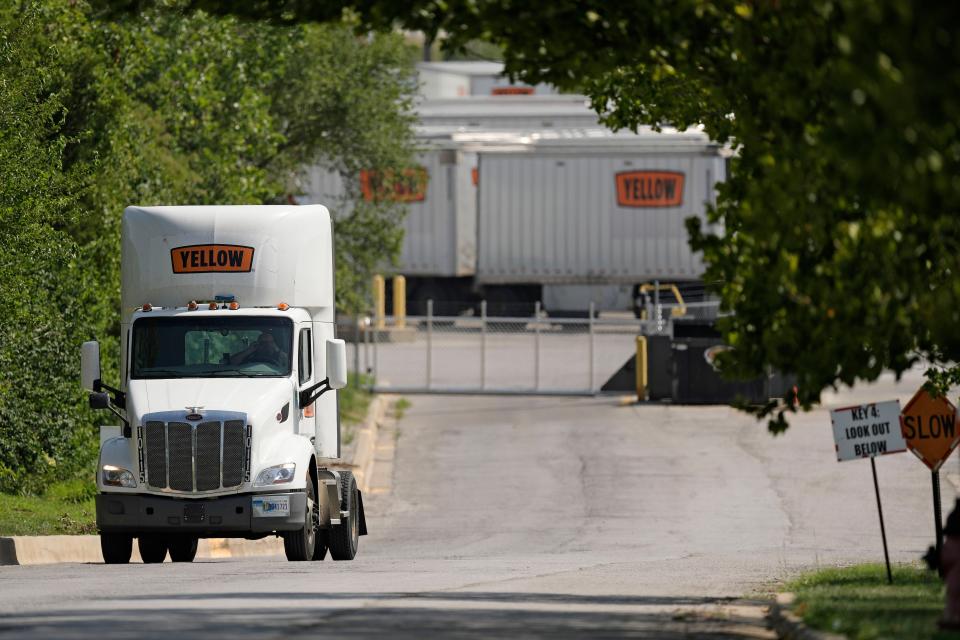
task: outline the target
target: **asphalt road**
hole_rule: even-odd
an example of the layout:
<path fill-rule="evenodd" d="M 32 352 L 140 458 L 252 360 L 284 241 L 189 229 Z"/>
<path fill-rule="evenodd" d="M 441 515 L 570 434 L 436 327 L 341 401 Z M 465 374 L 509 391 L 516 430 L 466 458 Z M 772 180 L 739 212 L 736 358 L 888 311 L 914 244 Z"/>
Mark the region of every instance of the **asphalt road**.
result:
<path fill-rule="evenodd" d="M 621 406 L 614 398 L 416 397 L 399 426 L 391 483 L 366 499 L 371 535 L 361 539 L 360 555 L 351 563 L 287 563 L 281 558 L 197 562 L 191 565 L 71 565 L 0 568 L 0 638 L 135 638 L 444 636 L 451 637 L 631 637 L 635 638 L 766 637 L 755 600 L 801 569 L 843 562 L 883 560 L 869 465 L 866 461 L 836 463 L 827 414 L 822 410 L 797 418 L 787 434 L 774 438 L 747 416 L 718 407 Z M 933 538 L 929 472 L 912 456 L 904 453 L 877 461 L 892 554 L 895 561 L 916 561 Z M 909 396 L 918 381 L 915 376 L 898 385 L 888 381 L 856 393 L 825 397 L 828 404 Z M 953 503 L 953 485 L 944 482 L 944 503 Z"/>

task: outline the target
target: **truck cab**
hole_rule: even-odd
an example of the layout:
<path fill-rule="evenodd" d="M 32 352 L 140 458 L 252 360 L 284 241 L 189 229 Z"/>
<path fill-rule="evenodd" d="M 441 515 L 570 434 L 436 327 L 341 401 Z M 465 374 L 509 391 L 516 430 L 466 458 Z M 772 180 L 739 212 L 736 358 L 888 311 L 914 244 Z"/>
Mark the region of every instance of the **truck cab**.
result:
<path fill-rule="evenodd" d="M 347 384 L 345 344 L 334 336 L 334 273 L 331 220 L 325 206 L 190 207 L 130 207 L 125 211 L 122 230 L 122 297 L 120 382 L 112 387 L 100 378 L 99 344 L 89 341 L 82 348 L 82 377 L 93 407 L 111 410 L 121 421 L 121 427 L 102 427 L 97 479 L 96 519 L 106 563 L 129 563 L 135 537 L 144 562 L 192 561 L 200 538 L 282 536 L 288 560 L 323 560 L 328 549 L 334 560 L 352 560 L 366 528 L 361 494 L 351 473 L 329 468 L 341 453 L 337 390 Z"/>

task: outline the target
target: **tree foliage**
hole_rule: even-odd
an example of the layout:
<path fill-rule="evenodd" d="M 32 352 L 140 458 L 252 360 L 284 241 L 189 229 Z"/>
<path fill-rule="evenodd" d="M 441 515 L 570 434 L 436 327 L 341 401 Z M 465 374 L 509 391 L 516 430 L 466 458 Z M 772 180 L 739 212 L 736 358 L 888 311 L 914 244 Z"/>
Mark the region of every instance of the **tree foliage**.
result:
<path fill-rule="evenodd" d="M 960 380 L 960 372 L 950 364 L 960 360 L 959 228 L 955 221 L 960 205 L 960 40 L 955 27 L 960 21 L 960 5 L 950 2 L 913 3 L 908 0 L 814 0 L 807 2 L 652 0 L 612 3 L 595 0 L 560 0 L 546 4 L 529 0 L 442 0 L 330 2 L 308 1 L 230 3 L 219 0 L 191 0 L 191 6 L 279 23 L 335 19 L 345 10 L 359 14 L 367 27 L 403 26 L 442 35 L 454 50 L 477 38 L 502 46 L 507 72 L 530 83 L 543 81 L 586 92 L 610 126 L 632 128 L 640 124 L 702 126 L 711 137 L 736 149 L 732 170 L 710 219 L 724 230 L 718 237 L 691 222 L 691 241 L 708 261 L 706 279 L 714 284 L 731 316 L 720 327 L 734 350 L 727 352 L 722 366 L 733 375 L 755 375 L 773 367 L 797 374 L 800 406 L 810 408 L 825 388 L 874 379 L 884 370 L 903 371 L 922 357 L 934 365 L 928 374 L 940 389 Z M 771 404 L 760 409 L 776 431 L 785 427 L 784 413 L 793 407 Z M 142 0 L 123 0 L 120 11 L 145 4 Z"/>
<path fill-rule="evenodd" d="M 386 170 L 408 167 L 412 151 L 410 103 L 415 89 L 411 64 L 414 57 L 398 35 L 357 38 L 350 23 L 266 27 L 197 12 L 183 13 L 176 1 L 115 20 L 100 20 L 88 4 L 71 0 L 49 0 L 0 8 L 0 239 L 0 445 L 0 491 L 35 491 L 52 478 L 92 472 L 98 439 L 92 425 L 104 417 L 87 410 L 78 383 L 80 342 L 93 338 L 101 340 L 105 381 L 118 381 L 120 217 L 129 204 L 248 204 L 283 202 L 299 193 L 303 164 L 316 162 L 352 175 L 359 167 Z M 398 253 L 400 212 L 394 205 L 364 202 L 354 207 L 349 200 L 333 207 L 338 239 L 338 300 L 347 312 L 362 306 L 369 274 L 382 260 Z"/>

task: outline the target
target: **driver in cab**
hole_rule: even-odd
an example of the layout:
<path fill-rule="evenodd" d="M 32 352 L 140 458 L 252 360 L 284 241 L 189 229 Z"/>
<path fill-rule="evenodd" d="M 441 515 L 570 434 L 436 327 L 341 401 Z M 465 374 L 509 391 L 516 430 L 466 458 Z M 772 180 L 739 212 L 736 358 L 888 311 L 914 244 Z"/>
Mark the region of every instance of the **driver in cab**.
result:
<path fill-rule="evenodd" d="M 278 347 L 272 334 L 265 331 L 259 335 L 258 339 L 241 351 L 230 356 L 229 360 L 230 364 L 264 363 L 276 366 L 283 367 L 286 362 L 286 355 L 282 349 Z"/>

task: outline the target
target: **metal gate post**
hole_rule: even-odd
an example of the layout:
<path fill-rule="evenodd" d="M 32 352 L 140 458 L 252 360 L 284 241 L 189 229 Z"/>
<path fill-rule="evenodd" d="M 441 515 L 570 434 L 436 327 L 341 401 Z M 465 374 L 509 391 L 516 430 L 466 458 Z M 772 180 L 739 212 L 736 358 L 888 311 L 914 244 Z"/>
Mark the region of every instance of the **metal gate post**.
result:
<path fill-rule="evenodd" d="M 654 304 L 656 316 L 656 320 L 657 334 L 662 333 L 663 326 L 662 315 L 662 309 L 660 299 L 660 285 L 658 279 L 654 283 Z"/>
<path fill-rule="evenodd" d="M 385 328 L 385 281 L 383 275 L 377 274 L 373 277 L 374 310 L 375 314 L 375 327 L 379 330 Z"/>
<path fill-rule="evenodd" d="M 535 359 L 534 363 L 535 369 L 535 380 L 534 389 L 539 391 L 540 385 L 540 326 L 541 302 L 538 300 L 535 304 L 534 325 L 535 329 Z"/>
<path fill-rule="evenodd" d="M 370 325 L 369 318 L 365 316 L 363 323 L 363 332 L 364 354 L 363 360 L 364 364 L 364 372 L 368 377 L 371 390 L 375 382 L 372 373 L 370 353 L 370 335 L 369 331 Z"/>
<path fill-rule="evenodd" d="M 588 390 L 592 393 L 594 390 L 594 357 L 595 345 L 594 322 L 594 318 L 595 306 L 592 300 L 589 305 L 588 318 L 589 344 L 589 377 Z"/>
<path fill-rule="evenodd" d="M 636 342 L 635 377 L 637 400 L 642 401 L 647 400 L 648 378 L 648 362 L 647 339 L 645 336 L 636 336 Z"/>
<path fill-rule="evenodd" d="M 433 322 L 433 300 L 429 299 L 427 302 L 427 339 L 426 362 L 426 387 L 429 391 L 431 387 L 432 372 L 431 374 L 432 358 L 432 344 Z"/>
<path fill-rule="evenodd" d="M 382 331 L 374 325 L 373 332 L 373 374 L 371 383 L 371 387 L 378 381 L 379 373 L 379 335 Z"/>
<path fill-rule="evenodd" d="M 396 275 L 393 279 L 393 304 L 394 328 L 406 328 L 406 292 L 405 277 L 402 275 Z"/>
<path fill-rule="evenodd" d="M 480 346 L 481 350 L 480 365 L 480 386 L 481 390 L 485 389 L 486 371 L 486 345 L 487 323 L 487 304 L 486 300 L 482 300 L 480 305 L 481 311 L 481 342 Z"/>

